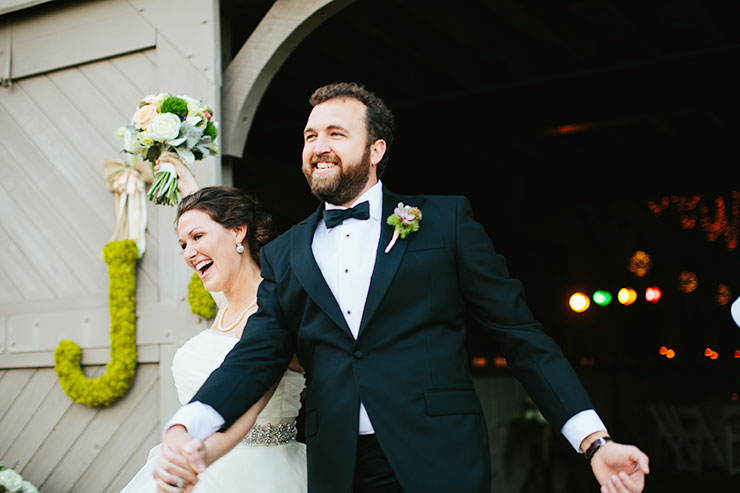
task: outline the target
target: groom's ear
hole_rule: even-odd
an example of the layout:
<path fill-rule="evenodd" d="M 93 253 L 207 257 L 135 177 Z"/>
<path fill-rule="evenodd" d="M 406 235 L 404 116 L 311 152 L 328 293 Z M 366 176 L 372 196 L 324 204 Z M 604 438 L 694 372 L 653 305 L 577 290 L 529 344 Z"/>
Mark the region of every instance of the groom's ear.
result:
<path fill-rule="evenodd" d="M 378 139 L 371 144 L 370 149 L 370 161 L 372 165 L 376 166 L 382 159 L 385 153 L 387 148 L 387 142 L 383 139 Z"/>

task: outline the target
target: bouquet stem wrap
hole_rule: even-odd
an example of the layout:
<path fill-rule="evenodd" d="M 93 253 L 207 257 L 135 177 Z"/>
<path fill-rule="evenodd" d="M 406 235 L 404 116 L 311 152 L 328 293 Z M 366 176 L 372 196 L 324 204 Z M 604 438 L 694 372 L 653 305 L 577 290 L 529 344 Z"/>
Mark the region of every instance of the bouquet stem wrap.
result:
<path fill-rule="evenodd" d="M 87 378 L 81 367 L 81 347 L 71 340 L 62 340 L 54 352 L 55 369 L 62 387 L 66 394 L 74 401 L 90 407 L 109 406 L 127 393 L 134 379 L 137 360 L 136 337 L 136 264 L 138 260 L 138 250 L 133 239 L 109 242 L 104 249 L 104 259 L 109 268 L 109 295 L 111 355 L 105 374 L 93 379 Z"/>
<path fill-rule="evenodd" d="M 154 177 L 154 180 L 147 194 L 147 198 L 156 204 L 173 206 L 177 204 L 179 199 L 177 174 L 174 165 L 165 161 L 159 163 L 159 169 Z"/>

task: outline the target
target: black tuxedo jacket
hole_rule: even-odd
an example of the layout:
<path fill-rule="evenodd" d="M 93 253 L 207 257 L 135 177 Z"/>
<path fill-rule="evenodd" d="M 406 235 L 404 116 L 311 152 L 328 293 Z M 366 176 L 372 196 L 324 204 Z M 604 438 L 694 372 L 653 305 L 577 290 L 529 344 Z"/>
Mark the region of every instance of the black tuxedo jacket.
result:
<path fill-rule="evenodd" d="M 258 312 L 251 317 L 241 339 L 192 399 L 212 405 L 230 425 L 281 377 L 295 351 L 307 375 L 306 422 L 309 487 L 310 492 L 351 492 L 355 465 L 359 404 L 364 403 L 380 444 L 406 492 L 488 492 L 490 488 L 490 466 L 488 434 L 481 407 L 471 381 L 465 345 L 466 314 L 499 341 L 510 366 L 551 424 L 558 430 L 571 415 L 593 406 L 558 346 L 546 335 L 525 304 L 520 282 L 509 278 L 504 258 L 496 253 L 482 226 L 473 220 L 470 204 L 465 197 L 421 196 L 399 196 L 384 188 L 383 221 L 400 202 L 421 208 L 423 215 L 419 231 L 398 242 L 387 255 L 384 251 L 394 228 L 382 223 L 376 262 L 357 340 L 352 337 L 338 306 L 313 257 L 311 243 L 323 207 L 262 249 Z"/>

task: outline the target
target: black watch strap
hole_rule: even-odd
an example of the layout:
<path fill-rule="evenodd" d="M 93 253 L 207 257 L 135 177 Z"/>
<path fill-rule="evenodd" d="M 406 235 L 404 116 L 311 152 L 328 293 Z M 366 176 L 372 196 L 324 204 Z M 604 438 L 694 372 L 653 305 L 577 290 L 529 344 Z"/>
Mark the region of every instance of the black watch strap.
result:
<path fill-rule="evenodd" d="M 585 458 L 590 462 L 593 456 L 599 448 L 608 442 L 613 440 L 609 437 L 598 437 L 589 447 L 585 453 Z"/>

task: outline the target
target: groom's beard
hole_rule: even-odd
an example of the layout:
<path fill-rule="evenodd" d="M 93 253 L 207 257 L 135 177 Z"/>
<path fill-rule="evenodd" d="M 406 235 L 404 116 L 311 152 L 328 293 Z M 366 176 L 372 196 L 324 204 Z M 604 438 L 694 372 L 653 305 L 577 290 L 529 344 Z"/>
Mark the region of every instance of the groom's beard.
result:
<path fill-rule="evenodd" d="M 367 183 L 371 167 L 369 145 L 364 152 L 361 161 L 345 165 L 335 154 L 324 154 L 314 157 L 308 170 L 303 170 L 313 195 L 323 202 L 327 202 L 336 205 L 342 205 L 356 199 Z M 330 176 L 314 176 L 314 164 L 323 160 L 337 161 L 337 172 Z"/>

